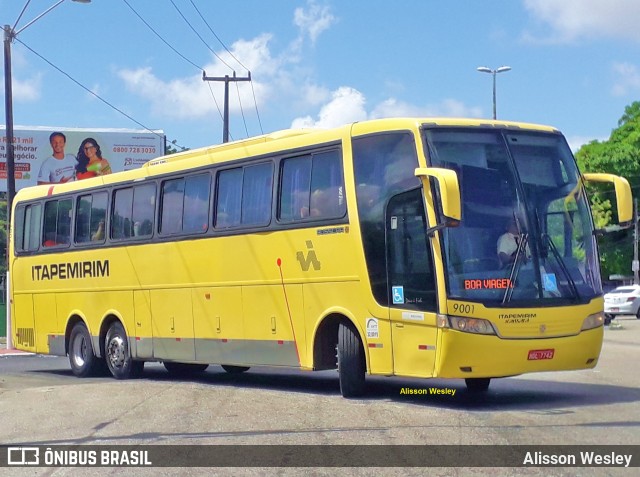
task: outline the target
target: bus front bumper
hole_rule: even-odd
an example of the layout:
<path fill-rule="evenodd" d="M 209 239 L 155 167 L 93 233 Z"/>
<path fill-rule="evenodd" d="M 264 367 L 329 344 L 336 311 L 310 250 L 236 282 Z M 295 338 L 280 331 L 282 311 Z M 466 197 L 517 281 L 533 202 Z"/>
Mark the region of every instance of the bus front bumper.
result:
<path fill-rule="evenodd" d="M 537 372 L 585 369 L 593 368 L 597 364 L 602 344 L 604 327 L 600 326 L 573 336 L 531 339 L 503 339 L 496 336 L 473 334 L 447 329 L 440 330 L 438 348 L 439 350 L 434 377 L 453 378 L 502 377 Z"/>

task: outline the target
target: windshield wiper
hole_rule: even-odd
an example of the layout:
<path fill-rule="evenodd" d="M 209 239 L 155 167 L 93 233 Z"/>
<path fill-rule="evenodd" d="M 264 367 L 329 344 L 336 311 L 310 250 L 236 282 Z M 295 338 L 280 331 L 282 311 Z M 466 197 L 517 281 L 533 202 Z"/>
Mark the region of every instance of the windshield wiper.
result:
<path fill-rule="evenodd" d="M 520 266 L 520 259 L 522 252 L 526 250 L 528 239 L 528 233 L 520 233 L 518 236 L 518 246 L 513 264 L 511 268 L 509 279 L 509 285 L 506 289 L 503 297 L 502 304 L 508 303 L 511 299 L 515 285 L 515 281 L 519 272 Z"/>
<path fill-rule="evenodd" d="M 567 281 L 572 291 L 573 295 L 576 299 L 580 299 L 580 295 L 574 280 L 573 280 L 568 269 L 555 245 L 551 239 L 548 234 L 544 233 L 543 236 L 544 241 L 549 245 L 549 249 L 552 251 L 553 255 L 567 279 Z"/>

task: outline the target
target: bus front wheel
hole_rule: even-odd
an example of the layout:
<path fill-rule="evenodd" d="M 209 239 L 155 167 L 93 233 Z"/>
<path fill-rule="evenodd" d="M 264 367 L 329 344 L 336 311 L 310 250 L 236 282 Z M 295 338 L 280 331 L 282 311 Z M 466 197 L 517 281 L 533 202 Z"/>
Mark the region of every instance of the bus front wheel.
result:
<path fill-rule="evenodd" d="M 137 377 L 142 373 L 144 361 L 136 361 L 132 359 L 129 347 L 127 335 L 121 323 L 116 320 L 110 327 L 106 335 L 105 344 L 105 357 L 109 370 L 115 379 L 127 379 Z"/>
<path fill-rule="evenodd" d="M 352 324 L 340 323 L 338 331 L 338 342 L 337 351 L 339 379 L 341 394 L 345 397 L 354 397 L 361 396 L 365 390 L 365 370 L 366 366 L 364 353 L 361 340 L 357 332 Z"/>
<path fill-rule="evenodd" d="M 477 393 L 486 392 L 488 389 L 490 384 L 491 378 L 466 378 L 465 381 L 468 391 Z"/>
<path fill-rule="evenodd" d="M 87 328 L 84 323 L 80 322 L 74 325 L 71 332 L 69 342 L 69 353 L 68 353 L 71 369 L 74 375 L 78 377 L 87 377 L 97 374 L 100 370 L 102 362 L 94 353 L 90 335 Z"/>

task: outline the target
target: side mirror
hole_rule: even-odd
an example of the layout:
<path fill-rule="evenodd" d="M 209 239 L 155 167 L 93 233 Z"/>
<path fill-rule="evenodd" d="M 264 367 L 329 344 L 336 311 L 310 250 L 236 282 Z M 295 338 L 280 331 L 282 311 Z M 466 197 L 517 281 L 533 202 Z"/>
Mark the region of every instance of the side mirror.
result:
<path fill-rule="evenodd" d="M 415 168 L 415 175 L 421 179 L 424 191 L 429 190 L 430 186 L 429 177 L 434 177 L 437 181 L 441 202 L 442 211 L 447 223 L 436 226 L 438 228 L 449 226 L 457 226 L 461 218 L 461 204 L 460 191 L 457 174 L 452 170 L 441 168 Z"/>
<path fill-rule="evenodd" d="M 630 186 L 628 182 L 625 178 L 613 174 L 603 173 L 584 173 L 583 176 L 585 180 L 590 182 L 613 183 L 615 191 L 619 223 L 623 224 L 632 222 L 633 218 L 632 195 Z"/>

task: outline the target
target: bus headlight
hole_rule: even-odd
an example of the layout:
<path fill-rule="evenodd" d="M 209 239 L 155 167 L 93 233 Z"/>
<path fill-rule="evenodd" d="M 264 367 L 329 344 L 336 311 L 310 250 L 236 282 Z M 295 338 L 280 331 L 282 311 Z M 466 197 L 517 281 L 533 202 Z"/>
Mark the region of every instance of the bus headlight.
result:
<path fill-rule="evenodd" d="M 480 334 L 492 335 L 496 335 L 493 325 L 487 320 L 476 318 L 442 315 L 441 313 L 437 317 L 437 326 L 441 328 L 449 328 L 457 331 Z"/>
<path fill-rule="evenodd" d="M 583 322 L 581 329 L 583 331 L 599 327 L 599 326 L 603 326 L 604 322 L 604 312 L 600 312 L 593 314 L 589 315 Z"/>

